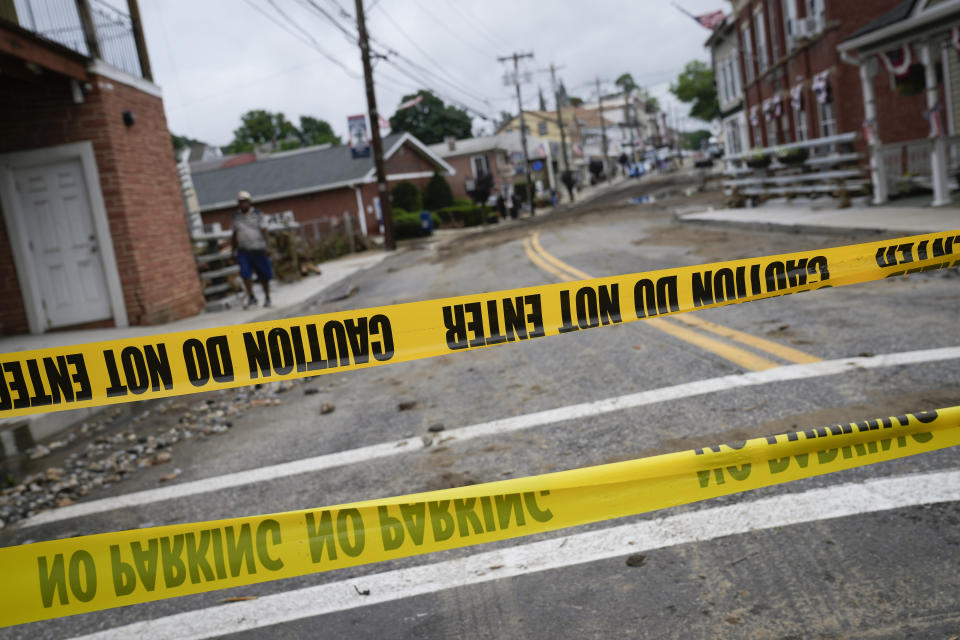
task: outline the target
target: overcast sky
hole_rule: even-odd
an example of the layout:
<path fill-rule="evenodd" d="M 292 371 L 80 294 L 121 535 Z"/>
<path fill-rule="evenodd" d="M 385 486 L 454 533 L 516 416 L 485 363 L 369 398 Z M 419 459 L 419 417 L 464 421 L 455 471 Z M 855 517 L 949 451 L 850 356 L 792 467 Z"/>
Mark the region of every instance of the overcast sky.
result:
<path fill-rule="evenodd" d="M 491 0 L 481 3 L 458 0 L 366 0 L 368 29 L 376 49 L 387 54 L 391 61 L 378 60 L 374 70 L 379 111 L 389 118 L 404 95 L 428 87 L 449 103 L 452 99 L 494 119 L 503 111 L 516 112 L 515 89 L 503 85 L 504 66 L 496 57 L 533 51 L 535 58 L 523 61 L 521 67 L 533 72 L 532 83 L 523 86 L 525 108 L 536 108 L 538 86 L 543 88 L 551 109 L 549 73 L 539 72 L 554 62 L 569 93 L 589 100 L 595 93 L 594 79 L 600 76 L 608 90 L 620 73 L 629 72 L 665 104 L 675 104 L 685 115 L 688 106 L 675 103 L 667 88 L 690 59 L 709 59 L 703 44 L 710 33 L 665 0 Z M 359 50 L 346 35 L 309 5 L 308 0 L 139 0 L 154 78 L 162 88 L 170 131 L 220 145 L 228 144 L 243 112 L 258 108 L 284 112 L 294 123 L 301 114 L 328 120 L 338 134 L 346 140 L 346 116 L 367 111 Z M 355 30 L 354 2 L 347 0 L 311 0 L 347 28 Z M 730 10 L 723 0 L 680 0 L 679 4 L 696 15 L 719 9 Z M 474 124 L 492 130 L 492 124 L 477 119 Z M 126 0 L 108 0 L 125 9 Z M 689 128 L 703 124 L 690 120 Z"/>

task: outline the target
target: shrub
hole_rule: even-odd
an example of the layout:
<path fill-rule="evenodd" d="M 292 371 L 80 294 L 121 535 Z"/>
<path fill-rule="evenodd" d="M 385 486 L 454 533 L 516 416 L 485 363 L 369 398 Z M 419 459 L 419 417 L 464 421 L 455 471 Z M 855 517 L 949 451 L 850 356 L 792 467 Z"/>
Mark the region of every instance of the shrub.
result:
<path fill-rule="evenodd" d="M 420 214 L 409 212 L 401 208 L 392 208 L 392 214 L 394 237 L 397 239 L 419 237 L 421 233 L 421 225 L 419 215 Z"/>
<path fill-rule="evenodd" d="M 486 215 L 489 222 L 494 222 L 498 219 L 496 216 L 496 212 L 486 207 L 480 207 L 472 205 L 459 205 L 443 208 L 436 211 L 436 217 L 443 226 L 452 227 L 463 227 L 476 226 L 483 223 L 483 216 Z"/>
<path fill-rule="evenodd" d="M 422 197 L 417 187 L 412 182 L 406 181 L 401 181 L 393 188 L 392 195 L 392 203 L 394 208 L 403 210 L 407 212 L 419 212 L 422 208 Z"/>
<path fill-rule="evenodd" d="M 455 197 L 453 200 L 453 206 L 473 206 L 473 201 L 468 198 Z"/>
<path fill-rule="evenodd" d="M 527 202 L 527 184 L 524 180 L 523 182 L 518 182 L 514 184 L 514 191 L 522 204 Z"/>
<path fill-rule="evenodd" d="M 454 203 L 453 194 L 450 186 L 445 177 L 436 172 L 425 188 L 423 196 L 423 208 L 433 211 L 452 206 Z"/>

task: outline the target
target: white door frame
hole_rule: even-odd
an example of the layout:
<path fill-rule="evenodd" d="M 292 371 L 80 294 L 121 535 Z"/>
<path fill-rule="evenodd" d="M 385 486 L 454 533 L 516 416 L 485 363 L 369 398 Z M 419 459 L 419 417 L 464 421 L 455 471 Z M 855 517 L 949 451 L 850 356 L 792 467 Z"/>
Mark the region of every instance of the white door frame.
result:
<path fill-rule="evenodd" d="M 30 334 L 40 334 L 49 329 L 43 308 L 38 277 L 30 249 L 29 239 L 14 181 L 14 170 L 37 167 L 73 160 L 80 161 L 87 192 L 98 251 L 103 268 L 110 305 L 115 326 L 126 327 L 128 323 L 123 294 L 98 173 L 92 142 L 85 141 L 25 151 L 0 154 L 0 202 L 15 264 L 22 297 L 26 312 Z"/>

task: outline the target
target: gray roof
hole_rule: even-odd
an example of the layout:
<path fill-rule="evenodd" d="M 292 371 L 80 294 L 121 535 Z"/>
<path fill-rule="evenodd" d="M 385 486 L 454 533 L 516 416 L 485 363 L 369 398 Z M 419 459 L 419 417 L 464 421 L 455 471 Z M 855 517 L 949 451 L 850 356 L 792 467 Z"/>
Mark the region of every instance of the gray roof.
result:
<path fill-rule="evenodd" d="M 262 200 L 267 196 L 307 190 L 314 186 L 318 191 L 330 185 L 363 181 L 373 168 L 373 157 L 353 158 L 348 145 L 280 153 L 246 164 L 193 173 L 192 179 L 201 208 L 222 204 L 227 206 L 236 202 L 238 190 L 249 190 L 255 202 Z M 382 139 L 385 152 L 400 140 L 403 134 L 392 134 Z"/>
<path fill-rule="evenodd" d="M 918 0 L 906 0 L 889 11 L 881 15 L 856 31 L 844 40 L 850 40 L 878 30 L 905 19 L 910 16 Z"/>

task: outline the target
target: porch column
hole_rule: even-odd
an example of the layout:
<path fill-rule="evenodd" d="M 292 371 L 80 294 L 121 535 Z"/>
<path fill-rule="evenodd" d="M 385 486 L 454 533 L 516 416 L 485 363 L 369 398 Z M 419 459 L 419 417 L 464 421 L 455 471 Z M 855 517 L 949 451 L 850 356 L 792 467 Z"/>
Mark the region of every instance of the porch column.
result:
<path fill-rule="evenodd" d="M 880 205 L 888 201 L 888 188 L 884 165 L 880 156 L 880 143 L 875 102 L 875 92 L 868 62 L 861 60 L 858 65 L 862 87 L 862 92 L 866 122 L 871 123 L 873 133 L 872 140 L 867 140 L 871 175 L 871 179 L 873 186 L 873 204 Z"/>
<path fill-rule="evenodd" d="M 931 119 L 930 136 L 933 141 L 933 149 L 931 153 L 931 169 L 934 193 L 933 206 L 942 206 L 951 203 L 948 181 L 946 153 L 946 141 L 942 133 L 944 122 L 944 114 L 940 116 L 942 134 L 938 135 L 933 126 L 932 113 L 939 103 L 936 76 L 935 61 L 932 54 L 930 40 L 924 40 L 921 46 L 922 61 L 925 68 L 925 74 L 927 101 L 928 108 L 931 112 Z"/>

